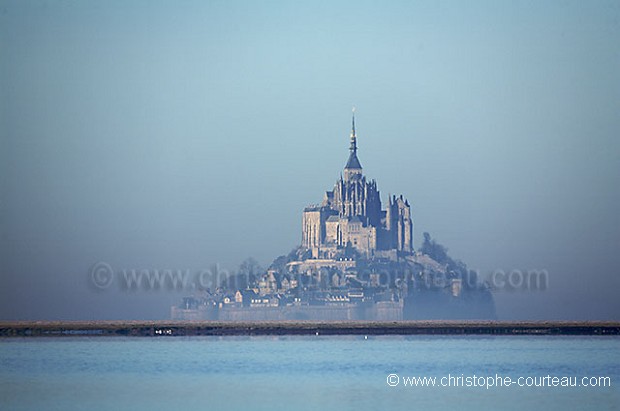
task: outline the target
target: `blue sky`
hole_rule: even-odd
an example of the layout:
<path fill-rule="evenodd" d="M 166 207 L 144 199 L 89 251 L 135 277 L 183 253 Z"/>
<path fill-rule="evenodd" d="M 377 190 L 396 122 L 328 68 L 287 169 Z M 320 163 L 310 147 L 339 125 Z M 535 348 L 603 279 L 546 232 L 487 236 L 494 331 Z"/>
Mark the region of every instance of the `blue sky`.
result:
<path fill-rule="evenodd" d="M 483 2 L 127 2 L 1 1 L 0 15 L 0 318 L 163 318 L 179 293 L 94 293 L 85 286 L 90 266 L 100 260 L 122 268 L 200 268 L 217 263 L 232 269 L 250 255 L 265 265 L 300 242 L 301 208 L 320 201 L 324 191 L 331 188 L 346 162 L 351 108 L 356 105 L 360 160 L 368 177 L 377 179 L 385 203 L 388 193 L 405 195 L 412 204 L 416 242 L 427 230 L 455 256 L 479 271 L 547 269 L 551 278 L 548 291 L 533 293 L 501 293 L 495 297 L 502 318 L 618 318 L 620 222 L 617 211 L 620 198 L 620 76 L 620 3 L 611 1 Z"/>

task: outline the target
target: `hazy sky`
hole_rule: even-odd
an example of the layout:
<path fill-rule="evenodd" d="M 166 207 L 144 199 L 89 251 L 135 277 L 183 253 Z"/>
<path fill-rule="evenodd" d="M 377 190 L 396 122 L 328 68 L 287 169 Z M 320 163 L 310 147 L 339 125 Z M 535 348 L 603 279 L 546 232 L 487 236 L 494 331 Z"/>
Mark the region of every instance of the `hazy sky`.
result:
<path fill-rule="evenodd" d="M 481 271 L 547 269 L 550 288 L 540 292 L 498 292 L 495 297 L 500 318 L 573 318 L 620 319 L 620 35 L 620 3 L 595 1 L 316 2 L 0 1 L 0 319 L 77 319 L 168 318 L 170 305 L 188 292 L 109 289 L 96 290 L 89 284 L 91 267 L 100 260 L 117 269 L 165 268 L 199 270 L 217 263 L 230 270 L 251 255 L 264 265 L 299 244 L 302 207 L 321 201 L 324 191 L 332 188 L 347 159 L 351 106 L 357 106 L 359 158 L 368 177 L 377 179 L 384 203 L 389 193 L 405 195 L 411 201 L 417 244 L 425 230 L 450 249 L 450 254 Z"/>

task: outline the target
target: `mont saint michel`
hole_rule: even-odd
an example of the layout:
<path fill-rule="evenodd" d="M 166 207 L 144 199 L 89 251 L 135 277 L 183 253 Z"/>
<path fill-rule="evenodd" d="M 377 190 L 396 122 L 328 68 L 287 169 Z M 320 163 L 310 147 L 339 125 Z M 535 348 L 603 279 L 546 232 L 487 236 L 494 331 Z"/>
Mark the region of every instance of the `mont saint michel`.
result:
<path fill-rule="evenodd" d="M 384 208 L 377 182 L 365 176 L 358 154 L 358 139 L 353 112 L 348 155 L 344 168 L 332 189 L 325 191 L 322 202 L 304 207 L 301 218 L 301 244 L 290 252 L 275 259 L 264 272 L 252 261 L 244 263 L 240 272 L 223 280 L 217 289 L 202 289 L 171 309 L 172 320 L 230 320 L 234 321 L 261 320 L 371 320 L 495 318 L 494 302 L 490 291 L 464 263 L 450 258 L 445 248 L 425 233 L 423 243 L 416 248 L 414 244 L 414 223 L 410 203 L 404 195 L 389 195 Z"/>

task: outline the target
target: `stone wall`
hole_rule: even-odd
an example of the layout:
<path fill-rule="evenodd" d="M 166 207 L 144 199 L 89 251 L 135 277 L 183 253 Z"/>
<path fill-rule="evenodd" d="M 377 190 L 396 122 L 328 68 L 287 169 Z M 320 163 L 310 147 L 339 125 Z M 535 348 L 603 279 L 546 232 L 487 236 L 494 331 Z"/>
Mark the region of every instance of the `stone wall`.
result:
<path fill-rule="evenodd" d="M 172 307 L 172 320 L 195 320 L 244 321 L 281 321 L 302 320 L 325 321 L 353 321 L 357 320 L 376 321 L 397 321 L 403 319 L 403 304 L 399 302 L 381 302 L 377 303 L 332 305 L 269 307 L 225 307 L 220 309 L 198 310 L 188 310 Z"/>

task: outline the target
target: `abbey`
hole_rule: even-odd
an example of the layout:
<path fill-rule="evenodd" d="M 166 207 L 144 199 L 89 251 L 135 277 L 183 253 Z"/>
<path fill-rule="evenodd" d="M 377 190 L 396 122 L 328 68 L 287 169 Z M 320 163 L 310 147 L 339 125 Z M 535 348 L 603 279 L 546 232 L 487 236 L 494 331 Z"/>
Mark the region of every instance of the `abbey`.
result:
<path fill-rule="evenodd" d="M 350 154 L 343 173 L 331 191 L 327 191 L 321 204 L 307 207 L 303 210 L 302 227 L 302 248 L 311 252 L 312 258 L 319 259 L 324 258 L 333 259 L 344 253 L 345 248 L 354 249 L 361 256 L 365 258 L 383 257 L 393 259 L 413 253 L 413 225 L 409 202 L 401 195 L 388 198 L 388 204 L 385 210 L 382 209 L 380 194 L 375 180 L 367 180 L 362 171 L 362 167 L 357 155 L 357 139 L 355 127 L 355 119 L 353 115 L 350 139 Z"/>
<path fill-rule="evenodd" d="M 171 307 L 172 319 L 234 321 L 267 321 L 286 320 L 347 321 L 351 320 L 396 321 L 406 319 L 466 319 L 495 318 L 494 301 L 486 285 L 463 280 L 472 274 L 465 264 L 448 256 L 444 248 L 425 234 L 422 246 L 415 252 L 413 245 L 413 224 L 409 202 L 402 196 L 388 196 L 387 206 L 383 209 L 377 183 L 364 177 L 357 153 L 357 135 L 353 116 L 350 140 L 350 153 L 342 174 L 330 191 L 326 191 L 321 204 L 304 208 L 301 245 L 275 259 L 265 271 L 254 263 L 243 263 L 237 274 L 227 277 L 217 287 L 198 290 L 196 296 L 184 298 L 181 304 Z"/>

